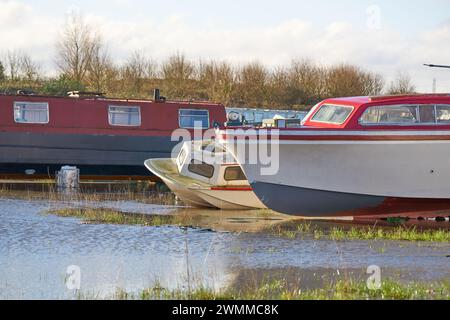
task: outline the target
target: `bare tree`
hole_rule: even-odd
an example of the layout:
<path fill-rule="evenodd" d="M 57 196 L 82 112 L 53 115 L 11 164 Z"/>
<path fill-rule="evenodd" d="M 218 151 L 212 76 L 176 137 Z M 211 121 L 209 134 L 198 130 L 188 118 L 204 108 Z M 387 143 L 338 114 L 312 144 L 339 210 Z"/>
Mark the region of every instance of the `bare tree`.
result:
<path fill-rule="evenodd" d="M 281 108 L 292 104 L 289 93 L 289 74 L 287 68 L 279 67 L 269 74 L 267 93 L 267 103 L 269 107 L 274 108 Z"/>
<path fill-rule="evenodd" d="M 25 81 L 32 82 L 39 79 L 41 69 L 40 65 L 36 62 L 27 54 L 23 52 L 16 50 L 7 51 L 5 56 L 6 66 L 2 65 L 3 69 L 4 80 L 6 80 L 6 74 L 8 74 L 9 80 L 14 82 L 21 81 Z"/>
<path fill-rule="evenodd" d="M 265 105 L 266 99 L 267 89 L 268 89 L 267 85 L 269 78 L 269 73 L 265 66 L 258 62 L 253 62 L 246 65 L 239 70 L 238 79 L 238 89 L 237 94 L 240 101 L 236 101 L 237 104 L 246 105 L 251 105 L 257 107 L 261 107 Z"/>
<path fill-rule="evenodd" d="M 106 91 L 107 87 L 109 86 L 109 82 L 113 80 L 115 74 L 115 70 L 107 48 L 103 44 L 100 40 L 94 45 L 91 60 L 88 67 L 88 74 L 87 76 L 90 87 L 94 89 L 97 92 L 102 92 Z"/>
<path fill-rule="evenodd" d="M 388 94 L 409 94 L 414 93 L 416 92 L 416 88 L 412 83 L 411 79 L 408 74 L 403 73 L 399 73 L 396 79 L 392 81 L 388 90 Z"/>
<path fill-rule="evenodd" d="M 6 80 L 5 69 L 3 64 L 0 60 L 0 82 L 2 82 Z"/>
<path fill-rule="evenodd" d="M 191 93 L 193 87 L 192 82 L 194 79 L 195 71 L 195 67 L 193 63 L 186 58 L 183 54 L 178 53 L 170 57 L 162 66 L 161 71 L 161 75 L 164 81 L 165 91 L 169 96 L 177 98 L 184 98 L 188 97 Z"/>
<path fill-rule="evenodd" d="M 351 65 L 342 64 L 342 65 L 333 66 L 328 70 L 326 79 L 327 89 L 327 96 L 332 97 L 358 96 L 375 95 L 380 94 L 384 86 L 384 81 L 381 75 L 375 74 L 362 70 L 358 67 Z"/>
<path fill-rule="evenodd" d="M 12 51 L 8 51 L 6 54 L 7 68 L 9 76 L 9 80 L 12 81 L 18 81 L 19 79 L 20 70 L 21 66 L 21 57 L 19 51 L 14 50 Z"/>
<path fill-rule="evenodd" d="M 374 74 L 366 72 L 362 72 L 360 76 L 361 78 L 360 80 L 362 84 L 362 95 L 373 96 L 380 95 L 382 92 L 385 85 L 385 82 L 383 76 L 379 74 Z"/>
<path fill-rule="evenodd" d="M 205 94 L 201 97 L 214 102 L 220 102 L 227 105 L 230 101 L 232 92 L 234 88 L 234 72 L 232 66 L 228 63 L 224 61 L 220 62 L 215 61 L 205 62 L 200 61 L 198 68 L 198 80 L 200 89 Z"/>
<path fill-rule="evenodd" d="M 360 73 L 358 68 L 354 66 L 341 64 L 343 65 L 332 66 L 327 70 L 326 81 L 326 87 L 327 91 L 326 95 L 330 97 L 341 97 L 358 95 L 362 95 L 362 89 L 359 83 L 359 79 Z"/>
<path fill-rule="evenodd" d="M 32 60 L 32 58 L 27 54 L 23 54 L 20 58 L 20 74 L 23 79 L 29 82 L 32 82 L 39 79 L 40 75 L 40 72 L 41 68 L 39 64 Z"/>
<path fill-rule="evenodd" d="M 101 38 L 90 25 L 86 23 L 82 16 L 78 14 L 72 14 L 67 20 L 56 46 L 57 50 L 57 57 L 56 61 L 57 65 L 63 74 L 72 79 L 81 82 L 85 80 L 91 64 L 94 55 L 102 43 Z"/>
<path fill-rule="evenodd" d="M 143 52 L 138 51 L 134 51 L 124 65 L 121 67 L 120 72 L 121 80 L 123 84 L 123 88 L 130 94 L 133 96 L 142 95 L 148 95 L 148 92 L 144 92 L 145 84 L 156 76 L 156 64 L 150 59 L 146 57 Z"/>
<path fill-rule="evenodd" d="M 288 71 L 288 90 L 287 94 L 291 104 L 302 105 L 312 104 L 326 94 L 326 71 L 321 67 L 314 64 L 309 60 L 303 60 L 293 60 L 290 65 Z"/>

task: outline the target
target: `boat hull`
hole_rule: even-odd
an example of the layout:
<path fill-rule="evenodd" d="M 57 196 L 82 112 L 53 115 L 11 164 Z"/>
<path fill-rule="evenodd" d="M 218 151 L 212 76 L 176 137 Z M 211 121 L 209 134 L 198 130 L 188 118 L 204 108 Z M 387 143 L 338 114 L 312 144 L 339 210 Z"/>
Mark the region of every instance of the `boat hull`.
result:
<path fill-rule="evenodd" d="M 399 215 L 420 217 L 431 216 L 450 216 L 450 199 L 444 199 L 397 198 L 389 197 L 383 197 L 315 190 L 289 186 L 266 183 L 255 182 L 252 185 L 254 191 L 265 205 L 275 211 L 291 215 L 315 217 L 374 216 L 394 216 Z M 278 200 L 283 198 L 283 202 Z"/>
<path fill-rule="evenodd" d="M 249 190 L 236 190 L 223 188 L 219 190 L 212 188 L 198 190 L 200 189 L 195 190 L 199 197 L 218 208 L 224 210 L 240 210 L 259 209 L 263 209 L 267 208 L 258 198 L 250 187 Z"/>
<path fill-rule="evenodd" d="M 265 205 L 278 212 L 294 215 L 319 217 L 324 216 L 352 216 L 422 212 L 431 212 L 435 210 L 450 210 L 450 168 L 448 160 L 450 156 L 450 140 L 431 140 L 427 141 L 407 140 L 398 141 L 344 140 L 312 140 L 307 137 L 302 140 L 279 140 L 279 168 L 274 175 L 263 175 L 261 163 L 251 164 L 247 155 L 235 154 L 242 166 L 256 194 Z"/>
<path fill-rule="evenodd" d="M 217 208 L 196 194 L 183 185 L 175 182 L 172 180 L 164 177 L 160 177 L 161 179 L 173 193 L 187 205 L 190 206 L 204 208 Z"/>
<path fill-rule="evenodd" d="M 170 157 L 175 143 L 171 141 L 170 136 L 131 136 L 109 135 L 63 134 L 23 133 L 0 132 L 0 178 L 29 177 L 54 177 L 55 172 L 65 165 L 77 166 L 80 170 L 81 177 L 97 177 L 102 178 L 106 177 L 121 178 L 147 178 L 151 175 L 142 164 L 149 156 L 157 158 Z"/>
<path fill-rule="evenodd" d="M 190 206 L 198 207 L 215 208 L 214 206 L 200 197 L 194 192 L 191 190 L 184 184 L 169 176 L 176 174 L 176 166 L 174 162 L 170 159 L 154 159 L 146 160 L 144 164 L 147 169 L 163 181 L 170 190 L 179 198 L 185 203 Z"/>
<path fill-rule="evenodd" d="M 78 165 L 75 166 L 81 171 L 80 179 L 85 180 L 140 180 L 159 181 L 159 178 L 147 171 L 144 166 L 112 165 Z M 0 164 L 0 180 L 29 180 L 54 179 L 57 171 L 61 170 L 61 167 L 70 164 L 61 162 L 53 164 L 45 163 L 4 163 Z"/>

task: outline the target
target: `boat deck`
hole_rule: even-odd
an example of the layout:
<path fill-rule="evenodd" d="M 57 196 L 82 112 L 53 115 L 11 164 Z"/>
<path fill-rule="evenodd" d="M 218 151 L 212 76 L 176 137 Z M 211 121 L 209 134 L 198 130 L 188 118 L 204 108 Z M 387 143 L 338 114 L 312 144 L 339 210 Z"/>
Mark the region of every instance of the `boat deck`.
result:
<path fill-rule="evenodd" d="M 152 165 L 159 173 L 164 175 L 165 177 L 169 179 L 190 187 L 199 187 L 208 188 L 212 186 L 210 184 L 199 181 L 192 178 L 180 175 L 179 174 L 176 166 L 172 159 L 150 159 Z"/>

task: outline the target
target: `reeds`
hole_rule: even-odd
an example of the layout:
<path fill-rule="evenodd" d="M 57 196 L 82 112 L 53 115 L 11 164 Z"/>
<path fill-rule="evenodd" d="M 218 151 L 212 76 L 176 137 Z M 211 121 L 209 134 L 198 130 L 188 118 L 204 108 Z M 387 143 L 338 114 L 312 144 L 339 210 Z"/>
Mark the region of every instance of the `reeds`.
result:
<path fill-rule="evenodd" d="M 328 236 L 333 240 L 377 240 L 418 241 L 441 242 L 450 242 L 450 231 L 442 229 L 430 230 L 420 230 L 414 226 L 412 227 L 398 226 L 391 229 L 386 229 L 379 227 L 361 227 L 357 228 L 353 227 L 348 230 L 336 227 L 332 228 Z"/>
<path fill-rule="evenodd" d="M 450 231 L 446 228 L 422 230 L 414 226 L 408 227 L 401 225 L 393 227 L 367 226 L 361 226 L 348 228 L 342 227 L 336 227 L 328 228 L 324 226 L 313 224 L 310 222 L 300 222 L 297 226 L 287 225 L 277 225 L 269 230 L 271 234 L 276 236 L 290 239 L 305 238 L 314 238 L 315 240 L 330 239 L 335 241 L 356 240 L 381 240 L 404 241 L 444 242 L 450 242 Z"/>
<path fill-rule="evenodd" d="M 63 209 L 50 210 L 48 213 L 62 217 L 69 217 L 81 219 L 85 224 L 105 224 L 128 225 L 151 226 L 166 226 L 170 225 L 175 226 L 184 226 L 186 227 L 193 226 L 198 218 L 197 216 L 189 214 L 165 215 L 155 215 L 147 214 L 127 213 L 105 208 L 67 208 Z"/>
<path fill-rule="evenodd" d="M 218 291 L 199 286 L 190 291 L 179 289 L 170 290 L 158 284 L 136 293 L 131 293 L 118 289 L 116 293 L 109 299 L 126 300 L 240 300 L 450 300 L 450 282 L 446 281 L 429 283 L 415 282 L 403 283 L 390 280 L 382 281 L 381 285 L 379 289 L 369 289 L 365 281 L 361 280 L 350 279 L 333 281 L 326 283 L 322 288 L 316 289 L 307 289 L 303 290 L 299 287 L 293 288 L 283 279 L 273 279 L 269 281 L 263 281 L 259 283 L 254 287 L 249 287 L 245 289 L 227 288 Z M 79 295 L 78 299 L 89 299 L 91 298 Z"/>
<path fill-rule="evenodd" d="M 79 190 L 69 190 L 61 191 L 50 181 L 32 185 L 24 185 L 22 189 L 18 184 L 0 184 L 0 197 L 7 198 L 11 198 L 23 200 L 38 200 L 49 201 L 72 202 L 91 202 L 114 201 L 139 201 L 137 202 L 165 205 L 176 205 L 175 195 L 170 192 L 158 192 L 151 184 L 127 183 L 96 185 L 83 185 Z"/>

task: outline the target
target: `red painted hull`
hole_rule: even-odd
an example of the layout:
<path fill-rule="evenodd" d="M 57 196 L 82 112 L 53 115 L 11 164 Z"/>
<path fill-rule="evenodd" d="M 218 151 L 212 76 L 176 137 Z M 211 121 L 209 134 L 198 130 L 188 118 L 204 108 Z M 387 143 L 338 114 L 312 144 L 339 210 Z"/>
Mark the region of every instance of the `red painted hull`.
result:
<path fill-rule="evenodd" d="M 351 215 L 357 217 L 377 217 L 379 218 L 395 216 L 416 217 L 422 217 L 431 216 L 435 217 L 439 216 L 446 217 L 450 217 L 450 199 L 420 199 L 398 198 L 386 198 L 381 204 L 376 207 L 363 209 L 351 212 L 348 212 L 344 215 Z"/>

